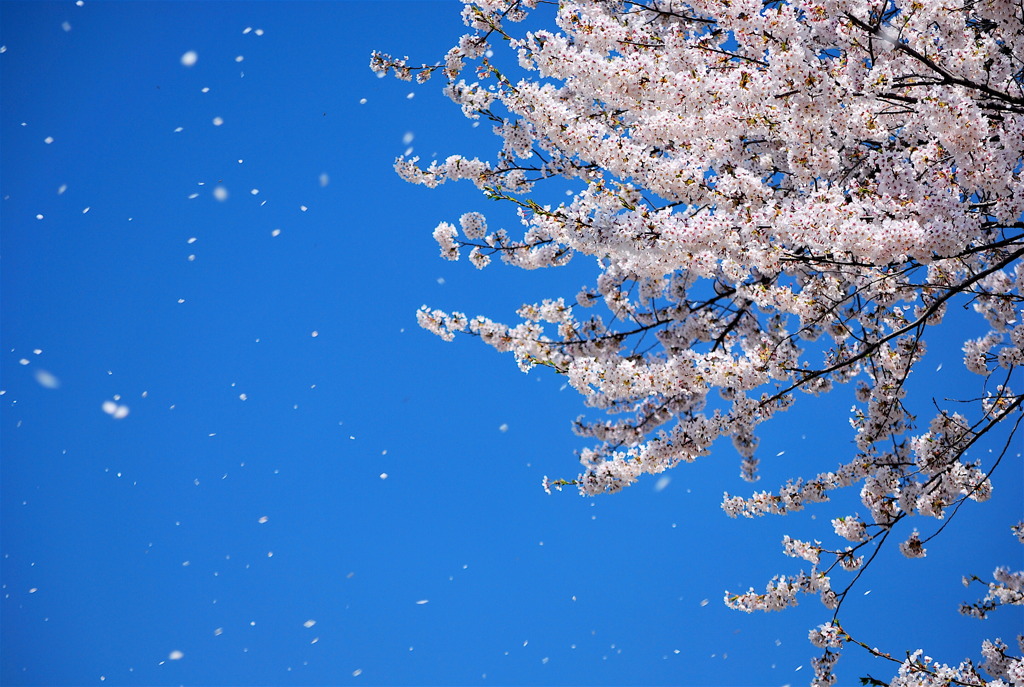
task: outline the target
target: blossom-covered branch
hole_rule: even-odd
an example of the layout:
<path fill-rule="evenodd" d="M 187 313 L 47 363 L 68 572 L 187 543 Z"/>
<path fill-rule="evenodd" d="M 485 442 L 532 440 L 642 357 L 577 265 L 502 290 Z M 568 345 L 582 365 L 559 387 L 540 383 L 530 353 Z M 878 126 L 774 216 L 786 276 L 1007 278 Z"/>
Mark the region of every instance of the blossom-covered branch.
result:
<path fill-rule="evenodd" d="M 517 32 L 512 28 L 540 3 L 523 0 L 463 0 L 467 35 L 436 65 L 410 68 L 406 61 L 375 52 L 370 67 L 406 78 L 444 73 L 447 93 L 468 117 L 490 121 L 502 145 L 492 162 L 455 155 L 422 167 L 418 159 L 399 158 L 395 168 L 407 180 L 429 186 L 469 179 L 489 198 L 514 205 L 523 231 L 491 230 L 484 215 L 471 211 L 434 229 L 442 257 L 488 267 L 494 259 L 526 270 L 562 266 L 583 255 L 597 260 L 597 280 L 576 293 L 521 306 L 516 325 L 423 306 L 419 324 L 446 339 L 465 333 L 513 356 L 524 371 L 540 365 L 566 377 L 592 410 L 573 427 L 593 444 L 581 451 L 579 475 L 544 482 L 544 488 L 574 486 L 585 496 L 617 492 L 641 478 L 704 457 L 719 438 L 729 438 L 739 454 L 744 479 L 758 480 L 758 427 L 793 406 L 797 394 L 821 395 L 850 383 L 853 450 L 816 475 L 747 496 L 724 495 L 723 508 L 730 517 L 790 513 L 827 500 L 839 488 L 858 486 L 865 512 L 832 520 L 840 546 L 785 538 L 784 553 L 811 562 L 811 571 L 774 578 L 763 593 L 726 594 L 726 603 L 741 610 L 772 610 L 794 605 L 799 592 L 816 594 L 832 610 L 835 627 L 845 597 L 892 534 L 902 554 L 919 559 L 964 503 L 986 501 L 1006 450 L 986 462 L 970 452 L 982 437 L 1000 435 L 1008 448 L 1024 416 L 1024 8 L 1018 0 L 978 0 L 955 6 L 911 0 L 648 0 L 562 0 L 553 11 L 554 29 Z M 950 390 L 962 398 L 914 399 L 907 387 L 952 304 L 974 310 L 980 329 L 963 340 L 963 365 L 978 378 L 977 390 Z M 845 632 L 815 642 L 826 650 L 816 665 L 816 682 L 829 685 Z M 904 662 L 895 681 L 948 675 L 928 658 Z M 559 176 L 577 190 L 564 203 L 544 203 L 541 184 Z M 972 607 L 979 618 L 1015 596 L 1000 588 Z M 515 51 L 516 66 L 501 66 L 495 37 Z M 936 528 L 901 529 L 910 515 L 932 518 Z M 1013 682 L 1017 663 L 988 673 Z M 951 682 L 982 684 L 964 667 Z M 832 587 L 833 574 L 849 574 L 848 584 Z"/>

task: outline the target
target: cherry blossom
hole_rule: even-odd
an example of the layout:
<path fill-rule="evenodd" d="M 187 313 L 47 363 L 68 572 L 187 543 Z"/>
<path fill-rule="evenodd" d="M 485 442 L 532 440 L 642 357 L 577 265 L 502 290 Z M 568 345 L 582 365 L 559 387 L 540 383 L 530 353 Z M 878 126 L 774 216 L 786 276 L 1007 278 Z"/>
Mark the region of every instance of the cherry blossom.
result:
<path fill-rule="evenodd" d="M 990 499 L 996 469 L 1009 460 L 1024 401 L 1024 61 L 1024 6 L 1010 0 L 984 0 L 956 5 L 905 0 L 561 0 L 553 10 L 534 0 L 463 0 L 466 34 L 438 63 L 413 66 L 405 59 L 374 52 L 371 69 L 422 82 L 439 73 L 446 93 L 470 119 L 490 122 L 501 146 L 491 161 L 454 155 L 423 167 L 417 157 L 399 157 L 394 167 L 405 180 L 430 187 L 467 179 L 487 197 L 515 207 L 520 229 L 499 228 L 477 211 L 441 222 L 433 232 L 443 258 L 491 269 L 496 262 L 529 270 L 564 266 L 577 257 L 596 263 L 597 276 L 577 292 L 521 306 L 517 325 L 423 306 L 417 314 L 420 325 L 447 340 L 470 335 L 513 357 L 523 371 L 547 366 L 583 396 L 589 411 L 573 428 L 593 444 L 579 452 L 582 471 L 572 478 L 544 479 L 544 490 L 574 486 L 585 496 L 617 492 L 652 474 L 704 458 L 718 438 L 732 440 L 744 480 L 758 480 L 759 426 L 792 407 L 798 395 L 846 394 L 853 449 L 825 470 L 747 495 L 725 494 L 721 507 L 731 518 L 782 515 L 827 502 L 840 488 L 858 488 L 864 511 L 832 519 L 836 543 L 784 538 L 783 553 L 811 565 L 810 570 L 773 578 L 763 592 L 725 593 L 725 604 L 742 611 L 779 610 L 796 604 L 799 593 L 815 595 L 833 615 L 809 637 L 819 649 L 813 684 L 831 685 L 839 647 L 850 642 L 900 665 L 891 685 L 1024 684 L 1024 665 L 997 639 L 982 647 L 984 678 L 969 660 L 951 668 L 917 652 L 902 662 L 849 636 L 837 616 L 855 582 L 890 538 L 907 558 L 925 558 L 928 544 L 966 503 Z M 955 390 L 957 399 L 917 399 L 908 394 L 908 379 L 920 370 L 932 333 L 953 306 L 973 309 L 979 326 L 963 340 L 963 366 L 978 377 L 977 390 Z M 998 569 L 983 600 L 960 609 L 980 619 L 1000 605 L 1023 603 L 1021 574 Z M 550 29 L 516 30 L 531 11 L 547 18 Z M 543 200 L 547 180 L 571 189 L 562 202 Z M 1003 450 L 983 457 L 976 446 L 984 436 L 998 437 Z"/>

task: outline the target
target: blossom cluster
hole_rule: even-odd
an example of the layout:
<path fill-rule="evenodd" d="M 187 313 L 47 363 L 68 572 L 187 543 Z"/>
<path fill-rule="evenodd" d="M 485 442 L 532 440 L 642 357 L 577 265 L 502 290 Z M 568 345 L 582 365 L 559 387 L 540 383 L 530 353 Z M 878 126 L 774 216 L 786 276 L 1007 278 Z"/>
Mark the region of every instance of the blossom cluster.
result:
<path fill-rule="evenodd" d="M 992 574 L 993 580 L 987 583 L 987 595 L 979 601 L 971 604 L 963 603 L 959 609 L 962 614 L 982 619 L 986 618 L 993 610 L 1003 605 L 1024 605 L 1024 571 L 1011 572 L 1007 567 L 997 567 Z M 976 575 L 970 578 L 964 577 L 965 587 L 974 581 L 982 581 Z"/>
<path fill-rule="evenodd" d="M 745 496 L 726 494 L 721 507 L 732 518 L 791 513 L 827 500 L 840 488 L 858 487 L 864 513 L 831 520 L 840 547 L 786 537 L 783 552 L 812 564 L 811 572 L 774 578 L 764 593 L 726 594 L 726 604 L 741 610 L 774 610 L 794 605 L 797 593 L 817 594 L 828 608 L 838 609 L 850 587 L 832 589 L 832 572 L 855 571 L 911 516 L 946 522 L 963 503 L 988 500 L 999 458 L 982 462 L 976 444 L 989 432 L 1013 434 L 1024 405 L 1024 111 L 1024 6 L 1009 0 L 981 0 L 956 7 L 913 0 L 867 3 L 856 0 L 690 0 L 684 4 L 561 0 L 551 30 L 515 31 L 536 3 L 517 0 L 464 0 L 463 20 L 470 31 L 437 64 L 411 68 L 406 60 L 375 53 L 370 67 L 405 78 L 444 74 L 447 94 L 468 117 L 490 121 L 502 144 L 491 162 L 454 155 L 423 167 L 417 158 L 398 158 L 395 170 L 410 182 L 431 186 L 468 179 L 489 198 L 515 205 L 521 230 L 492 229 L 481 213 L 469 212 L 433 231 L 444 259 L 467 259 L 479 270 L 499 262 L 528 270 L 562 266 L 583 255 L 597 262 L 598 275 L 575 295 L 522 305 L 515 325 L 422 307 L 419 324 L 447 340 L 464 333 L 512 355 L 522 371 L 548 366 L 584 397 L 589 412 L 573 428 L 594 445 L 579 452 L 582 472 L 572 479 L 545 480 L 545 488 L 573 485 L 588 496 L 619 491 L 644 477 L 706 456 L 717 439 L 732 440 L 744 480 L 758 480 L 759 426 L 792 407 L 798 394 L 848 393 L 853 451 L 829 469 Z M 908 380 L 920 371 L 929 339 L 953 305 L 974 310 L 979 327 L 963 337 L 963 366 L 979 377 L 979 391 L 942 405 L 910 396 Z M 534 200 L 542 180 L 560 176 L 578 190 L 557 205 Z M 924 558 L 929 537 L 923 524 L 894 538 L 905 557 Z M 816 666 L 816 681 L 830 685 L 835 646 L 821 639 L 827 650 Z M 513 67 L 498 65 L 497 37 L 516 53 Z M 926 674 L 910 665 L 895 678 L 906 685 Z M 990 605 L 1017 588 L 1000 577 Z"/>

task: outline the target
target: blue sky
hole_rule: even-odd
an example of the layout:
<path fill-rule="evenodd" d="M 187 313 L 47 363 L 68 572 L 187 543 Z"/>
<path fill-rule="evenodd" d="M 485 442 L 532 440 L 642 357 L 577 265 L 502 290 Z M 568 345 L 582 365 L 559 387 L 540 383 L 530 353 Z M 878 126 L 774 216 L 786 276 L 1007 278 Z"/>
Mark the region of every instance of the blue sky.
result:
<path fill-rule="evenodd" d="M 375 49 L 431 63 L 456 41 L 462 30 L 457 2 L 0 2 L 0 274 L 1 284 L 0 682 L 6 685 L 671 685 L 804 685 L 811 676 L 807 630 L 829 618 L 814 598 L 783 614 L 746 615 L 723 608 L 723 590 L 743 591 L 801 566 L 780 554 L 782 534 L 829 541 L 829 518 L 857 510 L 857 494 L 781 520 L 730 521 L 719 508 L 722 492 L 749 493 L 728 445 L 701 463 L 676 469 L 662 491 L 652 479 L 617 495 L 593 499 L 541 491 L 541 478 L 576 475 L 571 421 L 583 410 L 579 397 L 545 369 L 523 376 L 512 361 L 469 339 L 446 344 L 415 325 L 420 304 L 510 320 L 521 303 L 573 293 L 597 274 L 585 258 L 562 270 L 531 273 L 442 261 L 430 233 L 470 209 L 485 212 L 492 225 L 518 226 L 513 210 L 486 200 L 470 185 L 429 190 L 404 183 L 393 173 L 392 160 L 410 146 L 425 159 L 497 150 L 485 125 L 475 129 L 440 92 L 441 85 L 380 80 L 366 67 Z M 891 652 L 920 647 L 949 662 L 977 656 L 982 637 L 1013 637 L 1024 616 L 1003 610 L 986 623 L 960 617 L 955 606 L 979 595 L 960 586 L 960 576 L 1023 563 L 1006 527 L 1020 517 L 1022 470 L 1017 458 L 1003 463 L 991 503 L 966 507 L 921 562 L 886 551 L 859 583 L 862 593 L 841 618 L 852 632 Z M 765 430 L 763 488 L 833 467 L 852 450 L 845 418 L 852 388 L 830 399 L 807 398 Z M 978 386 L 960 370 L 958 347 L 973 318 L 954 312 L 949 340 L 931 341 L 936 372 L 916 382 L 923 393 L 941 396 Z M 839 664 L 842 685 L 892 670 L 850 649 Z"/>

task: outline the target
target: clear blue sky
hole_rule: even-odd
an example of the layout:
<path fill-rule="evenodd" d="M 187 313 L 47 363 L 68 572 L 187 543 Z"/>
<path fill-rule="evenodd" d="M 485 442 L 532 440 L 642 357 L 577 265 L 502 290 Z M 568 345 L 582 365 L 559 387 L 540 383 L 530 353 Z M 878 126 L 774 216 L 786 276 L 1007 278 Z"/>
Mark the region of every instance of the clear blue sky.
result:
<path fill-rule="evenodd" d="M 542 492 L 540 478 L 576 475 L 570 423 L 582 409 L 579 397 L 546 369 L 523 376 L 512 361 L 471 340 L 446 344 L 415 325 L 415 310 L 423 303 L 509 321 L 521 303 L 574 292 L 597 274 L 586 259 L 560 271 L 532 273 L 441 261 L 430 231 L 468 210 L 485 211 L 492 225 L 518 226 L 512 209 L 485 200 L 469 184 L 431 191 L 401 182 L 391 162 L 409 146 L 425 158 L 494 152 L 486 125 L 474 129 L 433 81 L 421 86 L 375 77 L 367 67 L 373 49 L 433 62 L 462 34 L 458 2 L 67 2 L 0 2 L 0 155 L 2 314 L 0 369 L 2 454 L 0 681 L 5 685 L 797 685 L 811 677 L 807 631 L 829 617 L 814 598 L 783 614 L 747 616 L 722 607 L 722 590 L 744 591 L 803 563 L 780 555 L 782 534 L 830 541 L 829 517 L 858 510 L 857 495 L 785 519 L 731 521 L 718 508 L 723 491 L 750 493 L 728 445 L 702 463 L 677 469 L 663 491 L 651 479 L 618 495 L 594 499 Z M 966 507 L 922 562 L 885 552 L 863 579 L 843 623 L 871 643 L 895 652 L 920 647 L 939 659 L 976 658 L 982 637 L 1013 636 L 1024 623 L 1022 613 L 1003 611 L 985 622 L 960 617 L 955 606 L 979 595 L 959 586 L 959 576 L 1023 562 L 1006 528 L 1021 515 L 1022 463 L 1015 457 L 1001 466 L 992 503 Z M 852 451 L 844 415 L 852 388 L 829 400 L 805 398 L 763 436 L 764 487 L 831 468 Z M 973 320 L 955 315 L 949 341 L 933 341 L 929 358 L 943 368 L 917 384 L 928 393 L 962 392 L 978 381 L 959 372 L 958 345 Z M 850 649 L 838 666 L 843 685 L 892 670 Z M 187 50 L 199 57 L 191 68 L 180 62 Z M 930 534 L 936 522 L 912 522 Z"/>

